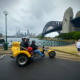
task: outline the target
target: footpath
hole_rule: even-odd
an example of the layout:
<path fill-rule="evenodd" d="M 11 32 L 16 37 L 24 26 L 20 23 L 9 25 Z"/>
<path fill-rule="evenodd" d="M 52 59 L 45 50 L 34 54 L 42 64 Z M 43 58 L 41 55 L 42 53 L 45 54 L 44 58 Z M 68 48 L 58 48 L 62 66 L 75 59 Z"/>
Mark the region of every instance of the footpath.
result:
<path fill-rule="evenodd" d="M 69 60 L 76 61 L 80 61 L 80 56 L 76 54 L 77 55 L 67 53 L 62 51 L 55 50 L 56 54 L 55 58 L 56 57 L 57 58 Z M 8 48 L 8 50 L 0 49 L 0 56 L 3 55 L 10 55 L 11 51 L 12 53 L 11 48 Z M 46 57 L 47 55 L 46 54 L 48 53 L 45 52 Z M 53 46 L 52 48 L 54 48 Z M 70 44 L 70 46 L 71 46 L 71 45 Z M 72 46 L 73 46 L 73 45 L 72 44 Z"/>
<path fill-rule="evenodd" d="M 0 50 L 0 55 L 6 55 L 4 54 L 8 55 L 12 52 L 10 47 L 9 49 L 8 47 L 8 50 L 4 50 L 3 48 L 1 49 Z"/>

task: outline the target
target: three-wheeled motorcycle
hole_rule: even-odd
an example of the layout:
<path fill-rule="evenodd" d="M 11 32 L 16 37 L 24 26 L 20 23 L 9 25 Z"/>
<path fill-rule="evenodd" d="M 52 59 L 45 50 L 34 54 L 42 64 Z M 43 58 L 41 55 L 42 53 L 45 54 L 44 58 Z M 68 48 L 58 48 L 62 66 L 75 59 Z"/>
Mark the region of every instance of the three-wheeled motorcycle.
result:
<path fill-rule="evenodd" d="M 17 57 L 16 58 L 16 62 L 18 66 L 23 66 L 27 64 L 30 58 L 40 55 L 38 53 L 31 55 L 32 54 L 25 49 L 26 50 L 20 50 L 20 46 L 22 49 L 23 47 L 19 45 L 22 43 L 20 42 L 13 42 L 12 49 L 11 47 L 12 52 L 10 53 L 10 57 L 13 58 Z M 47 50 L 44 46 L 39 49 L 44 55 L 46 50 L 47 51 L 47 55 L 51 58 L 54 58 L 56 54 L 54 50 Z"/>

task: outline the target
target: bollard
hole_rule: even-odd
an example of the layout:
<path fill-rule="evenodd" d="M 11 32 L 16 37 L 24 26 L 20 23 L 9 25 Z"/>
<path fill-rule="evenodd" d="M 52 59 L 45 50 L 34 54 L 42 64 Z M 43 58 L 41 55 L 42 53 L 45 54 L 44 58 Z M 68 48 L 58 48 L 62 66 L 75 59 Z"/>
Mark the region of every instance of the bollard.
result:
<path fill-rule="evenodd" d="M 8 43 L 4 43 L 4 50 L 8 50 Z"/>

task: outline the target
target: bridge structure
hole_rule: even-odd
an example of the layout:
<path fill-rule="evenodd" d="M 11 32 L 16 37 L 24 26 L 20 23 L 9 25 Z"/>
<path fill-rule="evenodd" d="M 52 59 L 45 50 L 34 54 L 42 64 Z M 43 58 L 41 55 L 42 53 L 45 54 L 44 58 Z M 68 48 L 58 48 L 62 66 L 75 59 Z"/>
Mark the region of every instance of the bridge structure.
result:
<path fill-rule="evenodd" d="M 71 7 L 67 9 L 64 14 L 63 21 L 49 21 L 44 27 L 41 35 L 44 36 L 49 33 L 57 31 L 60 35 L 61 31 L 62 33 L 66 33 L 76 31 L 80 31 L 80 11 L 77 13 L 75 18 L 73 18 L 73 11 Z"/>
<path fill-rule="evenodd" d="M 44 27 L 42 34 L 42 36 L 44 36 L 49 33 L 56 31 L 60 34 L 60 33 L 62 29 L 62 22 L 58 21 L 51 21 L 47 23 Z"/>
<path fill-rule="evenodd" d="M 78 18 L 73 19 L 70 21 L 73 25 L 75 27 L 80 27 L 80 17 L 76 17 Z"/>

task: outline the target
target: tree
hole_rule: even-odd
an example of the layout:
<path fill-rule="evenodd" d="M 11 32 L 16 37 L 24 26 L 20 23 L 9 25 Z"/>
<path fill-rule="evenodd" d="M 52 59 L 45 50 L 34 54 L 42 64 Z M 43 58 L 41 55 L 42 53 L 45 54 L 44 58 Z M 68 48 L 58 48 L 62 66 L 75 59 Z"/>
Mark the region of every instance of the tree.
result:
<path fill-rule="evenodd" d="M 67 39 L 77 39 L 75 40 L 80 39 L 80 31 L 75 31 L 75 32 L 63 33 L 62 33 L 58 36 L 56 36 L 56 38 L 60 38 Z"/>
<path fill-rule="evenodd" d="M 77 40 L 80 39 L 80 32 L 76 32 L 73 37 L 75 37 L 73 38 Z"/>
<path fill-rule="evenodd" d="M 43 36 L 39 36 L 40 39 L 41 37 L 41 39 L 45 37 Z"/>
<path fill-rule="evenodd" d="M 71 32 L 67 33 L 67 38 L 70 39 L 74 39 L 74 37 L 73 37 L 76 32 Z"/>

